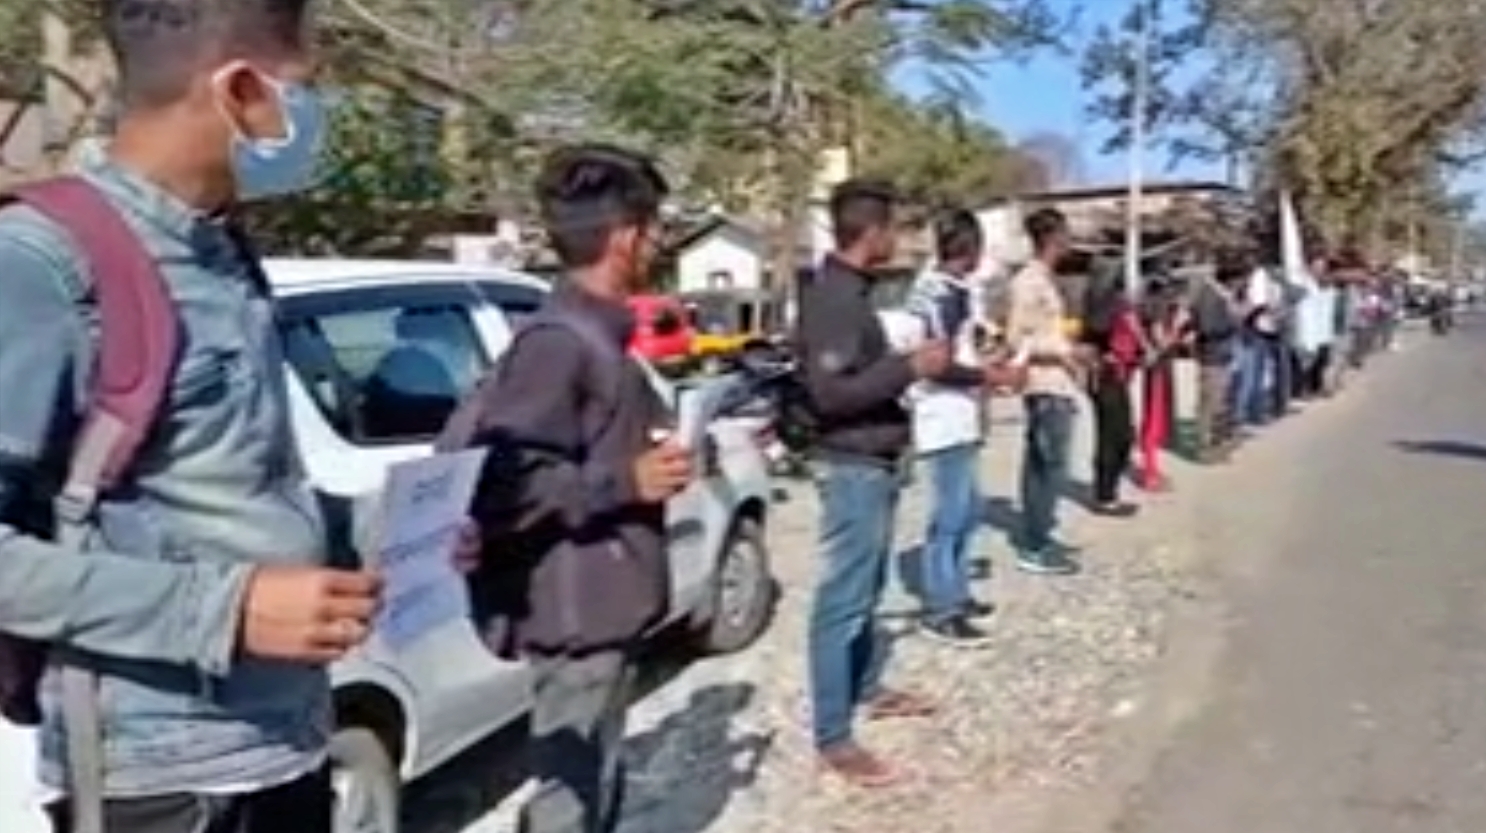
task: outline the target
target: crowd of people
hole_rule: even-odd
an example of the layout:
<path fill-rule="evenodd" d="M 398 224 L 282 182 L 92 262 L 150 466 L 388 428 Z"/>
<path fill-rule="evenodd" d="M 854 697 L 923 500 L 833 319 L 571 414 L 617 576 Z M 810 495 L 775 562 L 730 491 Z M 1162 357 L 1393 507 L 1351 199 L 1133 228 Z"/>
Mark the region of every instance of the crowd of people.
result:
<path fill-rule="evenodd" d="M 824 766 L 859 786 L 894 784 L 903 770 L 854 741 L 851 720 L 932 715 L 932 699 L 882 684 L 882 635 L 875 616 L 892 560 L 895 510 L 911 472 L 918 471 L 931 502 L 913 589 L 921 602 L 920 633 L 946 644 L 973 647 L 989 640 L 985 622 L 995 605 L 972 594 L 969 564 L 985 509 L 978 476 L 990 402 L 997 397 L 1019 399 L 1025 416 L 1017 493 L 1020 524 L 1013 536 L 1017 568 L 1038 576 L 1064 576 L 1079 572 L 1078 550 L 1057 536 L 1060 503 L 1068 496 L 1076 419 L 1085 410 L 1093 421 L 1090 511 L 1116 520 L 1137 517 L 1140 507 L 1123 496 L 1127 482 L 1155 492 L 1169 488 L 1160 460 L 1179 442 L 1207 464 L 1222 464 L 1251 431 L 1290 412 L 1293 401 L 1331 396 L 1377 351 L 1389 349 L 1400 312 L 1397 282 L 1373 272 L 1353 251 L 1317 257 L 1297 276 L 1263 265 L 1252 248 L 1220 251 L 1211 265 L 1181 274 L 1155 269 L 1134 280 L 1076 247 L 1066 218 L 1054 208 L 1039 209 L 1024 219 L 1033 257 L 1007 277 L 984 275 L 985 237 L 973 212 L 946 210 L 933 219 L 936 265 L 916 278 L 904 313 L 885 322 L 869 303 L 869 287 L 893 257 L 898 199 L 889 184 L 853 180 L 836 187 L 829 206 L 837 248 L 800 290 L 795 349 L 816 414 L 814 453 L 820 494 L 820 571 L 810 622 L 809 659 L 815 741 Z M 1194 436 L 1176 436 L 1177 361 L 1192 360 L 1198 403 Z"/>

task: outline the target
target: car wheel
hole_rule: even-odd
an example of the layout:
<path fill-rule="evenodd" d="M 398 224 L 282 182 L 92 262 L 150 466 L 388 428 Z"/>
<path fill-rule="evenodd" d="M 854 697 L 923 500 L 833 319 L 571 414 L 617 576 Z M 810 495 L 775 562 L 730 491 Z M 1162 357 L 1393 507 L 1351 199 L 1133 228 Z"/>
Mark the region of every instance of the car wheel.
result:
<path fill-rule="evenodd" d="M 723 547 L 717 568 L 709 619 L 700 629 L 698 640 L 700 650 L 709 654 L 725 654 L 740 651 L 752 645 L 766 630 L 772 619 L 778 595 L 778 588 L 772 573 L 763 526 L 754 519 L 738 519 Z"/>
<path fill-rule="evenodd" d="M 372 730 L 354 726 L 340 729 L 333 738 L 330 747 L 334 788 L 336 797 L 335 833 L 397 833 L 400 821 L 400 775 L 384 744 Z"/>

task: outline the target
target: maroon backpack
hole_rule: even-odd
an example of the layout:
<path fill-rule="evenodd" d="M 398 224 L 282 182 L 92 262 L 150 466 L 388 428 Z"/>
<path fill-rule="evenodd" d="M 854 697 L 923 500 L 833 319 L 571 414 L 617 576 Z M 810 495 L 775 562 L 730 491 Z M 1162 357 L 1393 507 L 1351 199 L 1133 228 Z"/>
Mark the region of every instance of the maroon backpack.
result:
<path fill-rule="evenodd" d="M 25 186 L 0 197 L 0 208 L 20 203 L 43 215 L 67 231 L 86 264 L 91 286 L 88 302 L 99 320 L 91 394 L 73 441 L 64 484 L 53 499 L 56 540 L 71 547 L 80 545 L 100 496 L 120 483 L 154 424 L 175 369 L 179 339 L 178 318 L 154 260 L 122 216 L 95 187 L 78 177 L 63 177 Z M 33 725 L 41 720 L 36 687 L 47 661 L 46 646 L 0 633 L 0 714 L 16 724 Z"/>

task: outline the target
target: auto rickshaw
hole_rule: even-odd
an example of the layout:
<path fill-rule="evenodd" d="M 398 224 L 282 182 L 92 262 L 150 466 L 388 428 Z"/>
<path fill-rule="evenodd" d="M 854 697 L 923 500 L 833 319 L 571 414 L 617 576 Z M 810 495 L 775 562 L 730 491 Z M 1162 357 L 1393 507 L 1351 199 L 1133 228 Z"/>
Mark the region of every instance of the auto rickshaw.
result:
<path fill-rule="evenodd" d="M 682 294 L 681 301 L 688 309 L 695 334 L 692 343 L 693 357 L 706 366 L 712 366 L 736 354 L 749 343 L 775 335 L 782 329 L 784 322 L 784 303 L 781 296 L 767 290 L 715 290 Z"/>

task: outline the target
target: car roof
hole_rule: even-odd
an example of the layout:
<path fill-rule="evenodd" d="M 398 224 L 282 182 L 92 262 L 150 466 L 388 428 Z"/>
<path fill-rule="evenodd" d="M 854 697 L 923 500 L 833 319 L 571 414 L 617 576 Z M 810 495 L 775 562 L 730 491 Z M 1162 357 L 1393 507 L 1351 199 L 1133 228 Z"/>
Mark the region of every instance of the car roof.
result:
<path fill-rule="evenodd" d="M 434 261 L 347 259 L 296 259 L 270 258 L 263 261 L 264 271 L 277 294 L 295 294 L 402 282 L 410 278 L 442 283 L 461 283 L 475 281 L 504 283 L 544 291 L 552 289 L 548 281 L 518 271 L 492 266 L 460 264 Z"/>
<path fill-rule="evenodd" d="M 667 307 L 677 307 L 681 305 L 681 301 L 675 296 L 663 294 L 641 294 L 630 296 L 627 300 L 631 308 L 646 310 Z"/>

